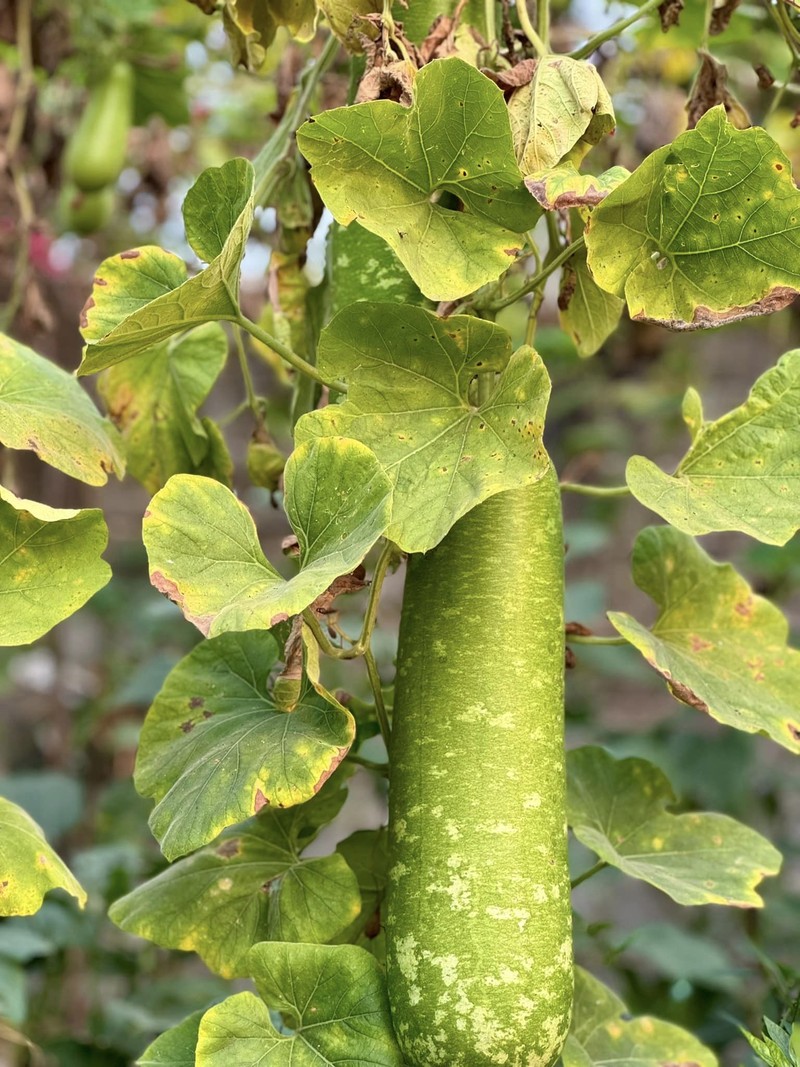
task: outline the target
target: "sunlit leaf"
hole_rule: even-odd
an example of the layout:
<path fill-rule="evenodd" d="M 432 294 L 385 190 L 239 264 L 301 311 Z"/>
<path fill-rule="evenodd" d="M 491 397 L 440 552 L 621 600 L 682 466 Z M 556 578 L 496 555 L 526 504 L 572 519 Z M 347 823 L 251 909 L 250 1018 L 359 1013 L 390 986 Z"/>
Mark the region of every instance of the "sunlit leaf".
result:
<path fill-rule="evenodd" d="M 559 317 L 562 328 L 572 339 L 580 356 L 586 357 L 595 354 L 618 325 L 625 303 L 614 295 L 603 290 L 597 285 L 588 269 L 585 251 L 580 249 L 564 265 L 558 300 Z"/>
<path fill-rule="evenodd" d="M 625 477 L 635 498 L 682 531 L 696 535 L 725 530 L 739 530 L 769 544 L 785 544 L 800 527 L 800 348 L 784 354 L 777 366 L 758 378 L 746 402 L 714 422 L 700 422 L 689 450 L 671 476 L 641 455 L 630 458 Z"/>
<path fill-rule="evenodd" d="M 737 129 L 727 121 L 723 106 L 709 110 L 694 128 L 651 155 L 594 210 L 587 233 L 588 263 L 596 282 L 604 289 L 626 299 L 631 318 L 656 321 L 675 329 L 702 328 L 780 309 L 792 301 L 800 289 L 800 192 L 793 183 L 789 160 L 763 128 Z"/>
<path fill-rule="evenodd" d="M 756 908 L 764 905 L 755 888 L 763 877 L 778 873 L 782 856 L 762 835 L 725 815 L 713 813 L 670 814 L 667 810 L 677 799 L 667 778 L 659 768 L 640 758 L 617 760 L 603 749 L 589 746 L 568 752 L 568 821 L 576 837 L 605 861 L 633 877 L 646 881 L 684 905 L 719 904 Z"/>
<path fill-rule="evenodd" d="M 717 1061 L 712 1051 L 689 1033 L 676 1025 L 647 1016 L 631 1017 L 620 997 L 582 968 L 576 967 L 572 1027 L 562 1054 L 563 1067 L 663 1067 L 667 1064 L 695 1065 L 699 1067 L 717 1067 Z"/>
<path fill-rule="evenodd" d="M 86 901 L 86 893 L 63 862 L 47 842 L 41 829 L 24 810 L 0 796 L 0 916 L 31 915 L 38 911 L 46 894 L 56 888 L 65 890 L 83 907 Z"/>
<path fill-rule="evenodd" d="M 301 853 L 316 837 L 320 829 L 336 816 L 348 794 L 342 783 L 332 782 L 308 801 L 288 809 L 266 808 L 242 826 L 226 832 L 214 845 L 176 863 L 114 903 L 108 914 L 119 927 L 165 947 L 197 952 L 210 969 L 226 977 L 247 975 L 244 958 L 254 944 L 268 940 L 325 943 L 340 934 L 360 912 L 361 902 L 357 878 L 341 854 L 301 859 Z"/>
<path fill-rule="evenodd" d="M 540 441 L 550 386 L 546 371 L 536 351 L 525 346 L 512 355 L 510 337 L 496 325 L 474 317 L 458 316 L 443 320 L 423 309 L 392 304 L 359 303 L 341 311 L 322 333 L 317 357 L 321 373 L 343 377 L 350 383 L 346 402 L 304 415 L 295 428 L 297 441 L 340 435 L 361 440 L 373 450 L 394 483 L 392 519 L 386 535 L 406 551 L 425 551 L 435 546 L 462 515 L 492 494 L 534 483 L 546 473 L 549 461 Z M 477 373 L 501 372 L 490 398 L 480 405 L 470 393 L 470 383 Z"/>
<path fill-rule="evenodd" d="M 312 166 L 312 178 L 335 219 L 345 226 L 354 221 L 383 238 L 392 248 L 424 294 L 434 300 L 456 299 L 499 277 L 512 264 L 520 246 L 519 235 L 534 224 L 539 210 L 526 191 L 513 152 L 507 109 L 500 89 L 473 67 L 457 57 L 431 62 L 416 75 L 414 104 L 410 109 L 387 99 L 327 111 L 306 123 L 297 133 L 298 145 Z"/>
<path fill-rule="evenodd" d="M 187 475 L 175 475 L 151 501 L 142 528 L 153 585 L 179 604 L 185 616 L 206 635 L 270 627 L 277 619 L 303 611 L 339 576 L 354 570 L 387 527 L 390 513 L 391 485 L 373 453 L 360 442 L 339 437 L 308 443 L 296 449 L 285 466 L 285 507 L 300 544 L 300 571 L 286 581 L 264 557 L 251 514 L 232 492 L 213 480 Z"/>
<path fill-rule="evenodd" d="M 346 227 L 334 222 L 329 237 L 329 271 L 332 315 L 356 301 L 390 301 L 418 305 L 424 301 L 417 286 L 392 250 L 383 239 L 355 222 Z"/>
<path fill-rule="evenodd" d="M 319 946 L 268 942 L 254 947 L 248 956 L 249 974 L 254 978 L 260 997 L 245 991 L 208 1010 L 202 1019 L 197 1044 L 197 1067 L 278 1067 L 289 1064 L 293 1067 L 339 1067 L 362 1064 L 372 1067 L 403 1067 L 403 1061 L 394 1039 L 383 974 L 375 958 L 357 946 Z M 270 1017 L 270 1008 L 289 1017 L 292 1033 L 279 1033 Z"/>
<path fill-rule="evenodd" d="M 317 10 L 315 0 L 225 0 L 223 8 L 223 24 L 231 45 L 233 62 L 250 70 L 257 71 L 262 67 L 269 47 L 273 42 L 279 27 L 286 27 L 292 36 L 304 42 L 312 39 L 316 29 Z"/>
<path fill-rule="evenodd" d="M 124 435 L 129 472 L 153 494 L 175 473 L 196 472 L 208 455 L 210 444 L 208 435 L 196 413 L 224 367 L 228 344 L 224 331 L 217 323 L 208 323 L 183 336 L 165 341 L 102 373 L 97 387 L 111 416 Z"/>
<path fill-rule="evenodd" d="M 34 641 L 77 610 L 98 590 L 107 584 L 111 576 L 110 566 L 100 557 L 107 546 L 108 532 L 100 509 L 57 509 L 32 501 L 18 498 L 0 486 L 0 645 L 20 645 Z"/>
<path fill-rule="evenodd" d="M 12 449 L 31 449 L 45 462 L 76 479 L 92 485 L 105 485 L 110 471 L 122 478 L 125 466 L 122 444 L 118 433 L 109 421 L 101 416 L 89 397 L 71 375 L 29 348 L 0 333 L 0 444 Z"/>
<path fill-rule="evenodd" d="M 172 670 L 147 715 L 142 729 L 135 773 L 137 791 L 157 800 L 149 823 L 166 856 L 172 860 L 211 842 L 223 829 L 247 819 L 267 805 L 282 808 L 302 803 L 315 795 L 345 755 L 354 738 L 355 725 L 351 715 L 340 706 L 329 705 L 311 690 L 303 691 L 293 712 L 278 711 L 267 684 L 270 671 L 277 661 L 278 650 L 272 635 L 258 631 L 223 635 L 200 644 Z"/>
<path fill-rule="evenodd" d="M 568 161 L 553 167 L 533 172 L 525 178 L 525 185 L 540 205 L 547 210 L 564 210 L 571 208 L 596 206 L 615 188 L 630 175 L 623 166 L 615 166 L 599 175 L 580 173 L 573 162 Z"/>
<path fill-rule="evenodd" d="M 615 118 L 610 96 L 592 63 L 560 55 L 549 55 L 538 59 L 530 82 L 515 89 L 510 98 L 508 106 L 515 152 L 522 172 L 526 176 L 548 170 L 561 162 L 567 154 L 580 145 L 577 155 L 582 155 L 615 127 Z"/>
<path fill-rule="evenodd" d="M 253 167 L 247 160 L 236 158 L 203 172 L 187 195 L 184 206 L 188 238 L 202 255 L 216 254 L 205 269 L 189 279 L 185 264 L 175 255 L 153 245 L 123 252 L 106 259 L 97 270 L 92 292 L 81 314 L 81 332 L 87 343 L 78 374 L 85 375 L 105 369 L 193 327 L 209 322 L 235 319 L 238 313 L 239 272 L 253 216 Z M 209 214 L 206 207 L 211 200 L 216 203 Z"/>
<path fill-rule="evenodd" d="M 787 647 L 788 623 L 778 608 L 756 594 L 730 564 L 716 564 L 692 538 L 668 526 L 646 528 L 637 538 L 633 554 L 633 574 L 637 585 L 655 601 L 661 611 L 649 630 L 625 612 L 609 612 L 610 622 L 666 680 L 673 696 L 719 721 L 749 733 L 762 733 L 794 752 L 800 753 L 800 693 L 797 682 L 800 673 L 800 652 Z"/>

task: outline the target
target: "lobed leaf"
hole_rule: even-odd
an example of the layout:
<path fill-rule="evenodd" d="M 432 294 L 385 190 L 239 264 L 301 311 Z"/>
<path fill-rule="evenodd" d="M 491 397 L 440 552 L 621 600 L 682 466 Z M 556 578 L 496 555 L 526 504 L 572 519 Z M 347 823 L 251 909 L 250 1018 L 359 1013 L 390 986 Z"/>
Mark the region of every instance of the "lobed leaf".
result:
<path fill-rule="evenodd" d="M 120 928 L 164 947 L 196 952 L 211 970 L 227 978 L 247 975 L 244 959 L 254 944 L 268 940 L 325 943 L 342 933 L 360 913 L 361 901 L 357 877 L 340 854 L 302 859 L 301 854 L 324 826 L 335 818 L 347 796 L 343 781 L 335 779 L 309 800 L 290 809 L 263 809 L 254 819 L 224 834 L 214 845 L 174 864 L 114 903 L 108 914 Z"/>
<path fill-rule="evenodd" d="M 190 475 L 175 475 L 151 501 L 143 524 L 143 537 L 150 564 L 151 583 L 179 604 L 185 616 L 206 635 L 253 629 L 267 629 L 281 618 L 300 613 L 328 588 L 334 579 L 356 568 L 389 524 L 392 486 L 373 453 L 359 441 L 336 437 L 299 446 L 288 460 L 285 471 L 285 507 L 300 544 L 300 572 L 286 581 L 263 555 L 251 514 L 229 489 L 212 480 Z"/>
<path fill-rule="evenodd" d="M 90 398 L 70 374 L 24 345 L 0 333 L 0 444 L 9 448 L 33 450 L 41 460 L 74 478 L 91 485 L 104 485 L 111 471 L 121 478 L 125 468 L 124 453 L 119 435 L 111 423 L 98 412 Z"/>
<path fill-rule="evenodd" d="M 180 337 L 171 338 L 103 372 L 98 381 L 98 390 L 112 419 L 122 432 L 126 447 L 129 472 L 151 493 L 158 491 L 174 473 L 196 473 L 207 459 L 211 446 L 208 432 L 196 414 L 224 367 L 228 344 L 225 333 L 218 323 L 207 323 Z"/>
<path fill-rule="evenodd" d="M 252 222 L 254 206 L 254 171 L 249 161 L 237 157 L 216 168 L 204 170 L 187 195 L 184 206 L 188 239 L 202 255 L 216 253 L 205 270 L 189 279 L 185 264 L 175 255 L 153 245 L 126 251 L 106 259 L 99 267 L 92 290 L 81 315 L 81 333 L 87 342 L 78 375 L 88 375 L 114 365 L 193 327 L 210 322 L 235 319 L 238 314 L 238 296 L 240 268 Z M 209 217 L 205 215 L 209 201 L 224 200 L 216 205 Z M 233 218 L 229 233 L 224 231 Z"/>
<path fill-rule="evenodd" d="M 762 733 L 794 752 L 800 752 L 800 709 L 797 680 L 800 669 L 800 652 L 787 646 L 788 624 L 779 609 L 755 593 L 731 565 L 714 563 L 692 538 L 667 526 L 646 528 L 636 539 L 633 555 L 633 574 L 636 584 L 655 601 L 661 612 L 649 630 L 627 613 L 610 612 L 608 617 L 614 626 L 666 680 L 673 696 L 724 723 L 749 733 Z"/>
<path fill-rule="evenodd" d="M 683 905 L 716 904 L 761 908 L 763 901 L 754 890 L 763 877 L 777 874 L 782 856 L 762 835 L 729 817 L 714 813 L 670 814 L 666 809 L 677 801 L 664 772 L 644 759 L 634 758 L 618 760 L 600 748 L 588 746 L 568 752 L 568 822 L 577 838 L 607 863 L 661 890 Z"/>
<path fill-rule="evenodd" d="M 548 375 L 536 351 L 524 346 L 512 356 L 509 336 L 494 324 L 465 315 L 443 320 L 420 308 L 390 304 L 359 303 L 341 311 L 322 333 L 318 353 L 320 373 L 345 377 L 350 385 L 346 401 L 303 416 L 295 427 L 298 442 L 341 435 L 361 441 L 371 448 L 393 483 L 392 511 L 387 536 L 407 552 L 426 551 L 436 545 L 463 514 L 495 493 L 535 483 L 547 471 L 549 462 L 541 441 L 549 389 Z M 500 372 L 493 394 L 481 405 L 470 400 L 470 383 L 478 373 Z"/>
<path fill-rule="evenodd" d="M 290 1064 L 294 1067 L 339 1067 L 346 1064 L 368 1064 L 372 1067 L 403 1067 L 403 1061 L 394 1038 L 383 974 L 375 958 L 357 946 L 318 946 L 299 944 L 264 943 L 255 946 L 248 955 L 249 969 L 261 998 L 247 992 L 232 996 L 207 1012 L 201 1021 L 196 1051 L 198 1067 L 267 1067 Z M 279 1033 L 271 1019 L 270 1008 L 289 1017 L 292 1033 Z"/>
<path fill-rule="evenodd" d="M 226 634 L 200 644 L 174 667 L 148 712 L 141 733 L 134 778 L 138 792 L 157 801 L 150 818 L 151 828 L 168 859 L 180 857 L 214 840 L 224 828 L 245 820 L 265 807 L 287 808 L 311 799 L 337 767 L 355 738 L 355 724 L 351 714 L 339 705 L 330 705 L 309 689 L 302 690 L 295 708 L 289 713 L 279 710 L 266 683 L 279 654 L 272 635 L 258 631 Z"/>
<path fill-rule="evenodd" d="M 792 301 L 800 290 L 800 193 L 793 182 L 789 160 L 772 138 L 759 127 L 739 131 L 727 121 L 723 106 L 710 109 L 696 126 L 653 154 L 594 210 L 587 232 L 588 263 L 597 284 L 625 300 L 631 317 L 660 323 L 676 330 L 709 327 L 750 316 L 778 310 Z"/>
<path fill-rule="evenodd" d="M 200 1022 L 205 1012 L 201 1010 L 194 1013 L 161 1035 L 151 1043 L 136 1061 L 137 1067 L 195 1067 L 195 1053 Z"/>
<path fill-rule="evenodd" d="M 296 134 L 299 148 L 312 166 L 311 176 L 334 219 L 346 226 L 355 221 L 388 243 L 426 297 L 435 300 L 455 300 L 495 279 L 511 266 L 520 248 L 519 235 L 534 225 L 539 211 L 526 192 L 513 150 L 507 109 L 501 91 L 487 77 L 458 57 L 432 61 L 416 75 L 413 106 L 408 108 L 386 99 L 330 110 L 304 124 Z M 456 197 L 457 203 L 447 207 L 447 196 Z"/>
<path fill-rule="evenodd" d="M 78 901 L 82 908 L 86 902 L 86 893 L 64 863 L 48 844 L 40 827 L 23 809 L 0 796 L 0 917 L 33 915 L 40 909 L 45 895 L 52 889 L 63 889 Z"/>
<path fill-rule="evenodd" d="M 108 531 L 100 509 L 55 509 L 33 501 L 20 499 L 0 486 L 0 543 L 3 547 L 0 562 L 0 645 L 19 645 L 33 642 L 76 611 L 111 578 L 111 569 L 101 557 L 108 543 Z"/>
<path fill-rule="evenodd" d="M 712 423 L 702 421 L 702 408 L 690 416 L 695 427 L 691 446 L 672 476 L 665 473 L 650 461 L 638 455 L 629 459 L 625 476 L 634 497 L 680 530 L 695 535 L 716 531 L 739 530 L 769 544 L 785 544 L 800 527 L 800 348 L 784 354 L 777 365 L 758 379 L 745 403 Z"/>
<path fill-rule="evenodd" d="M 718 1067 L 714 1053 L 689 1033 L 676 1025 L 647 1016 L 631 1018 L 624 1004 L 616 994 L 582 968 L 576 967 L 572 1027 L 562 1054 L 563 1067 L 663 1067 L 667 1064 L 695 1065 L 699 1067 Z"/>

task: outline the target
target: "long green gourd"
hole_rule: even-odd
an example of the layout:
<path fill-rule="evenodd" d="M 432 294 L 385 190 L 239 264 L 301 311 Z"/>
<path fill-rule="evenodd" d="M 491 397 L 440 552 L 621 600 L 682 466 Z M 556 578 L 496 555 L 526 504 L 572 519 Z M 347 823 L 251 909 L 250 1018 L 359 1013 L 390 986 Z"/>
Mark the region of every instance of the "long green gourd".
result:
<path fill-rule="evenodd" d="M 562 502 L 554 471 L 533 487 L 494 496 L 467 514 L 432 552 L 409 559 L 401 621 L 391 755 L 390 810 L 390 874 L 387 923 L 388 985 L 394 1025 L 406 1062 L 414 1067 L 490 1067 L 549 1067 L 559 1055 L 568 1030 L 573 986 L 570 893 L 566 846 L 563 710 L 564 644 Z"/>

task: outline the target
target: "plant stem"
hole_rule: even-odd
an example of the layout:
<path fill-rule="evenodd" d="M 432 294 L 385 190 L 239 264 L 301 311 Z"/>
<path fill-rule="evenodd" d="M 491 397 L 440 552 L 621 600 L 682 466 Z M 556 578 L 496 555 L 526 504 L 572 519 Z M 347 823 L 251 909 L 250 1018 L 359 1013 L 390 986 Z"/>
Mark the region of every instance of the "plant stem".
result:
<path fill-rule="evenodd" d="M 347 393 L 347 385 L 337 380 L 329 382 L 322 377 L 316 367 L 302 357 L 240 312 L 238 317 L 233 321 L 262 343 L 273 350 L 291 366 L 324 386 L 342 393 Z"/>
<path fill-rule="evenodd" d="M 544 44 L 548 52 L 550 51 L 550 4 L 549 0 L 537 0 L 536 15 L 536 28 L 538 35 Z"/>
<path fill-rule="evenodd" d="M 586 243 L 583 235 L 566 247 L 548 263 L 544 264 L 541 270 L 534 275 L 511 295 L 488 305 L 486 310 L 498 311 L 514 303 L 522 296 L 535 290 L 541 284 L 557 269 Z"/>
<path fill-rule="evenodd" d="M 589 56 L 607 41 L 616 37 L 631 25 L 648 15 L 659 6 L 662 0 L 645 0 L 641 7 L 630 16 L 620 20 L 604 30 L 599 32 L 587 40 L 583 46 L 569 53 L 570 58 L 577 59 L 583 59 Z"/>
<path fill-rule="evenodd" d="M 516 0 L 516 8 L 520 26 L 539 57 L 545 56 L 548 52 L 548 48 L 545 42 L 539 35 L 531 22 L 529 13 L 527 7 L 527 0 Z"/>
<path fill-rule="evenodd" d="M 562 491 L 572 492 L 581 495 L 609 498 L 629 496 L 632 492 L 627 485 L 623 486 L 606 487 L 589 485 L 569 482 L 559 482 Z"/>
<path fill-rule="evenodd" d="M 604 646 L 622 646 L 628 643 L 622 636 L 604 636 L 573 634 L 567 634 L 566 639 L 567 644 L 578 644 Z"/>
<path fill-rule="evenodd" d="M 497 40 L 496 16 L 495 0 L 485 0 L 484 9 L 486 28 L 486 36 L 490 47 L 495 46 L 496 48 Z"/>
<path fill-rule="evenodd" d="M 364 651 L 364 659 L 374 697 L 377 716 L 382 736 L 387 749 L 390 747 L 391 729 L 381 687 L 381 681 L 374 655 L 370 647 Z"/>
<path fill-rule="evenodd" d="M 602 861 L 598 861 L 598 862 L 571 881 L 571 889 L 574 889 L 578 886 L 609 866 L 608 862 Z"/>
<path fill-rule="evenodd" d="M 387 779 L 389 776 L 389 768 L 388 764 L 380 763 L 370 760 L 356 754 L 348 753 L 347 761 L 354 763 L 365 768 L 381 775 Z"/>
<path fill-rule="evenodd" d="M 368 604 L 361 633 L 353 648 L 355 655 L 363 655 L 370 646 L 372 633 L 376 622 L 381 589 L 389 567 L 395 548 L 393 542 L 387 540 L 383 547 L 375 567 L 370 589 Z"/>
<path fill-rule="evenodd" d="M 714 9 L 714 0 L 706 0 L 704 22 L 700 48 L 704 50 L 708 49 L 710 34 L 710 27 Z"/>
<path fill-rule="evenodd" d="M 310 99 L 322 77 L 330 67 L 339 49 L 339 41 L 332 33 L 317 58 L 308 65 L 299 78 L 296 93 L 290 102 L 273 134 L 254 160 L 255 176 L 255 202 L 260 205 L 267 202 L 272 192 L 276 180 L 280 175 L 282 164 L 294 147 L 293 134 L 305 118 Z"/>
<path fill-rule="evenodd" d="M 233 330 L 240 367 L 245 387 L 247 405 L 250 409 L 256 421 L 260 426 L 263 422 L 263 413 L 255 392 L 254 386 L 245 348 L 241 328 L 235 325 Z"/>

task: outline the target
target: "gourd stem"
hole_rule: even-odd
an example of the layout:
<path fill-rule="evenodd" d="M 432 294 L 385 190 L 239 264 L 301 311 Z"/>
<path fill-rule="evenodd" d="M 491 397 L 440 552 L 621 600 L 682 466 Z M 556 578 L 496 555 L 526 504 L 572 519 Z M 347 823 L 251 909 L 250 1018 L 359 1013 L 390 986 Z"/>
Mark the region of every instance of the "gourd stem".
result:
<path fill-rule="evenodd" d="M 571 889 L 574 889 L 610 865 L 604 861 L 598 861 L 598 862 L 571 881 Z"/>
<path fill-rule="evenodd" d="M 367 648 L 364 653 L 364 659 L 373 694 L 378 722 L 384 742 L 388 750 L 390 745 L 391 731 L 388 715 L 383 697 L 380 677 L 375 659 L 371 648 Z"/>
<path fill-rule="evenodd" d="M 520 25 L 523 31 L 539 57 L 545 56 L 548 52 L 548 48 L 546 44 L 539 35 L 531 22 L 529 13 L 527 7 L 527 0 L 517 0 L 516 7 Z"/>
<path fill-rule="evenodd" d="M 577 59 L 583 59 L 588 57 L 607 41 L 616 37 L 631 25 L 638 21 L 659 7 L 662 0 L 647 0 L 642 6 L 630 16 L 620 20 L 604 30 L 589 38 L 583 46 L 569 53 L 570 58 Z"/>
<path fill-rule="evenodd" d="M 609 498 L 622 497 L 631 495 L 631 491 L 628 485 L 608 487 L 588 485 L 578 483 L 566 482 L 560 482 L 560 487 L 563 492 L 572 492 L 580 495 Z"/>
<path fill-rule="evenodd" d="M 245 389 L 247 403 L 258 425 L 263 425 L 263 412 L 256 395 L 240 326 L 235 325 L 233 330 L 236 348 Z"/>
<path fill-rule="evenodd" d="M 275 352 L 286 362 L 296 370 L 306 375 L 324 386 L 342 393 L 347 393 L 347 385 L 339 380 L 328 381 L 320 375 L 318 369 L 271 334 L 240 313 L 234 322 Z"/>
<path fill-rule="evenodd" d="M 574 644 L 612 646 L 621 646 L 629 643 L 621 636 L 602 636 L 579 634 L 568 634 L 566 639 L 568 644 Z"/>
<path fill-rule="evenodd" d="M 585 245 L 585 240 L 583 235 L 566 247 L 539 271 L 509 296 L 493 302 L 487 306 L 487 310 L 494 312 L 498 311 L 514 303 L 522 296 L 533 291 L 576 252 Z"/>

